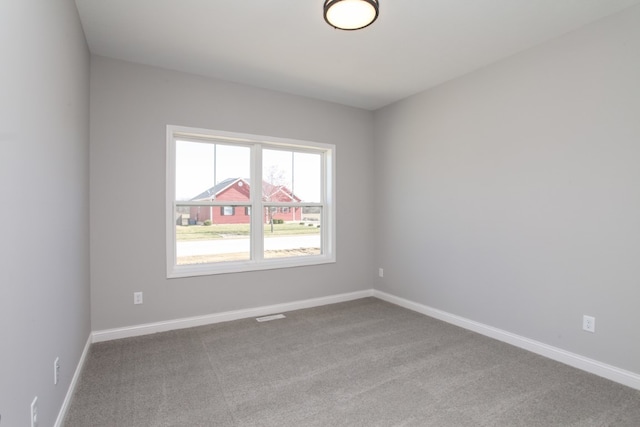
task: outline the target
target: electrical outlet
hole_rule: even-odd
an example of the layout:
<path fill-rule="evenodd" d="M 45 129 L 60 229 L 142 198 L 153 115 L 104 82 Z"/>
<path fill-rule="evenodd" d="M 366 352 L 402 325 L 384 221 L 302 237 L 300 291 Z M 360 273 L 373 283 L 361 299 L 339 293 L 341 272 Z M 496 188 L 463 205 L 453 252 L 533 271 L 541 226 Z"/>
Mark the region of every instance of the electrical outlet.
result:
<path fill-rule="evenodd" d="M 54 362 L 54 385 L 57 385 L 59 380 L 60 366 L 59 356 L 58 358 L 57 356 Z"/>
<path fill-rule="evenodd" d="M 143 292 L 134 292 L 134 304 L 143 304 Z"/>
<path fill-rule="evenodd" d="M 379 268 L 379 277 L 384 277 L 384 275 L 383 268 Z"/>
<path fill-rule="evenodd" d="M 583 318 L 583 330 L 593 333 L 595 332 L 595 318 L 591 316 L 584 315 Z"/>
<path fill-rule="evenodd" d="M 31 405 L 31 427 L 38 427 L 38 414 L 37 399 L 38 401 L 37 395 L 32 402 Z"/>

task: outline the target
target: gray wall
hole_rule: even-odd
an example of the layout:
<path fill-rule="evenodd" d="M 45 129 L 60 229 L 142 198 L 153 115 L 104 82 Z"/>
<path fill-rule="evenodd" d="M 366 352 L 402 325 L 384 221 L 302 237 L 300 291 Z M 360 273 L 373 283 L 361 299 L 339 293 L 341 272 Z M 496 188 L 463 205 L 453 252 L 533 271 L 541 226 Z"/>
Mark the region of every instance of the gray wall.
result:
<path fill-rule="evenodd" d="M 91 57 L 91 258 L 92 330 L 99 330 L 293 301 L 371 288 L 371 272 L 373 264 L 372 233 L 373 168 L 373 113 L 367 111 L 211 79 L 99 57 Z M 331 143 L 337 145 L 337 263 L 310 267 L 166 280 L 165 255 L 165 152 L 167 124 L 180 125 Z M 144 305 L 133 305 L 133 291 L 144 291 Z"/>
<path fill-rule="evenodd" d="M 20 0 L 0 2 L 0 51 L 3 55 L 0 70 L 0 191 L 2 195 L 0 251 L 0 268 L 2 275 L 0 286 L 0 412 L 3 426 L 30 426 L 30 403 L 38 395 L 41 426 L 53 426 L 90 332 L 89 301 L 89 198 L 88 194 L 89 104 L 89 55 L 73 1 Z M 53 362 L 57 355 L 61 361 L 61 380 L 57 386 L 53 386 Z"/>
<path fill-rule="evenodd" d="M 635 7 L 558 39 L 375 112 L 376 160 L 376 262 L 385 269 L 385 277 L 374 282 L 377 289 L 626 369 L 640 374 L 640 308 L 640 25 L 640 7 Z M 582 314 L 596 316 L 596 334 L 581 331 Z M 412 220 L 393 220 L 408 212 Z"/>

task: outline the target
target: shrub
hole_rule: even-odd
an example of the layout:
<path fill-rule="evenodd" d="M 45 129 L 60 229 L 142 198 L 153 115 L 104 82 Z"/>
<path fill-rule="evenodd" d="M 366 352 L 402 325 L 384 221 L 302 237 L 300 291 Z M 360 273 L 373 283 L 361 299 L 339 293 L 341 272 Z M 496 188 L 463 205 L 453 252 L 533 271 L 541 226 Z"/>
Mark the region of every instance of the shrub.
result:
<path fill-rule="evenodd" d="M 204 221 L 203 224 L 204 226 L 208 226 L 212 225 L 212 221 L 208 219 Z"/>

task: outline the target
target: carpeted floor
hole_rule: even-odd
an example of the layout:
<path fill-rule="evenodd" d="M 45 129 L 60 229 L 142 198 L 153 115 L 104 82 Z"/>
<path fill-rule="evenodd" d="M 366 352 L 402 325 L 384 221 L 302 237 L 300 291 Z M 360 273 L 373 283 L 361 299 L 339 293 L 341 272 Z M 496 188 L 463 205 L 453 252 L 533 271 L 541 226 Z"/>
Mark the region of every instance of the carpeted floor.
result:
<path fill-rule="evenodd" d="M 263 323 L 249 319 L 96 344 L 92 346 L 65 421 L 65 427 L 110 426 L 449 426 L 640 426 L 640 392 L 502 343 L 373 298 L 285 313 L 287 318 Z"/>

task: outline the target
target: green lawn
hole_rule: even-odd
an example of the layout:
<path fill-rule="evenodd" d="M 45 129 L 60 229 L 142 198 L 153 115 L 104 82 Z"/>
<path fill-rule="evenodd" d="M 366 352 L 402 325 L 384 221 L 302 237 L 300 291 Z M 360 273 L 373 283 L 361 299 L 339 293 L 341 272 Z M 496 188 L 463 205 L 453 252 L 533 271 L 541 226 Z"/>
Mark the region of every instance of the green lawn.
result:
<path fill-rule="evenodd" d="M 177 240 L 207 240 L 248 236 L 249 234 L 249 224 L 215 224 L 208 226 L 201 225 L 181 226 L 176 226 L 176 234 Z M 309 226 L 296 223 L 286 223 L 282 224 L 273 224 L 273 232 L 271 232 L 271 225 L 264 225 L 264 236 L 278 236 L 319 234 L 320 230 L 317 226 Z"/>

